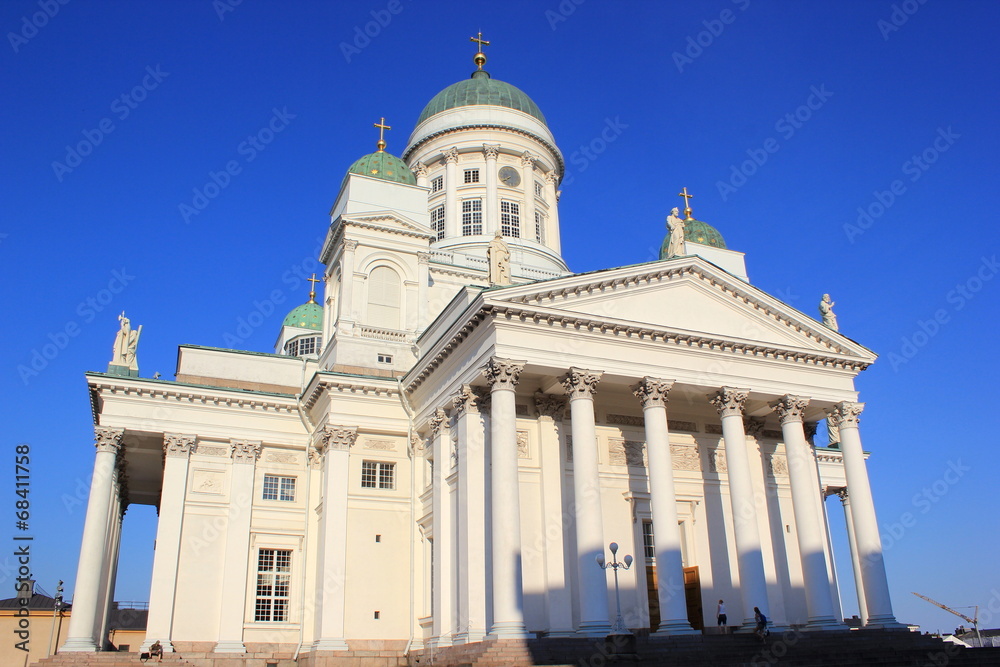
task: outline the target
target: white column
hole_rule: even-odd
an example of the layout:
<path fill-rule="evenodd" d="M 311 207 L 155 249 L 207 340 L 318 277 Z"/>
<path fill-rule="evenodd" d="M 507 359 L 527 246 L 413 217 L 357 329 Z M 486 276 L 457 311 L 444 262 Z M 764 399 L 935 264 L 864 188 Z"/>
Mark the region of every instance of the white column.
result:
<path fill-rule="evenodd" d="M 758 607 L 770 619 L 770 614 L 755 500 L 753 491 L 743 418 L 743 407 L 750 390 L 724 387 L 710 398 L 721 418 L 728 472 L 728 480 L 740 579 L 740 591 L 743 603 L 742 631 L 750 631 L 755 628 L 754 607 Z"/>
<path fill-rule="evenodd" d="M 905 628 L 894 617 L 883 558 L 881 540 L 858 427 L 859 416 L 865 404 L 845 401 L 837 404 L 831 412 L 838 424 L 848 490 L 851 500 L 855 538 L 857 544 L 868 614 L 866 627 Z"/>
<path fill-rule="evenodd" d="M 549 213 L 547 221 L 546 238 L 546 245 L 552 249 L 558 254 L 561 254 L 560 228 L 559 224 L 558 201 L 556 186 L 558 178 L 554 170 L 547 173 L 545 177 L 545 196 L 549 207 L 548 209 Z"/>
<path fill-rule="evenodd" d="M 340 314 L 338 327 L 342 329 L 341 333 L 350 333 L 355 320 L 354 307 L 354 292 L 355 252 L 358 245 L 357 240 L 344 239 L 343 244 L 343 250 L 341 278 Z"/>
<path fill-rule="evenodd" d="M 504 638 L 527 638 L 523 612 L 522 556 L 520 524 L 519 479 L 516 433 L 515 388 L 525 363 L 492 357 L 484 373 L 491 390 L 491 493 L 493 580 L 493 624 L 490 630 L 491 635 Z"/>
<path fill-rule="evenodd" d="M 246 648 L 243 642 L 243 633 L 246 614 L 246 590 L 248 575 L 248 564 L 250 560 L 250 530 L 253 500 L 255 465 L 261 450 L 261 443 L 257 441 L 231 440 L 231 457 L 230 492 L 224 562 L 216 565 L 222 569 L 221 606 L 219 616 L 219 638 L 214 649 L 216 653 L 246 653 Z"/>
<path fill-rule="evenodd" d="M 418 265 L 417 270 L 417 310 L 418 320 L 416 326 L 416 332 L 422 332 L 430 323 L 429 310 L 429 270 L 430 252 L 417 252 L 417 259 Z"/>
<path fill-rule="evenodd" d="M 322 515 L 320 521 L 317 586 L 316 639 L 313 647 L 315 651 L 345 651 L 349 649 L 345 636 L 345 590 L 346 586 L 349 467 L 350 449 L 357 439 L 357 429 L 326 424 L 314 445 L 317 452 L 322 457 L 323 481 Z"/>
<path fill-rule="evenodd" d="M 492 236 L 500 229 L 499 220 L 499 206 L 497 186 L 497 158 L 499 151 L 499 145 L 483 143 L 483 150 L 486 161 L 485 175 L 486 193 L 484 205 L 484 235 Z"/>
<path fill-rule="evenodd" d="M 444 152 L 445 166 L 445 238 L 452 238 L 461 236 L 457 195 L 457 175 L 458 151 L 457 147 L 453 147 Z"/>
<path fill-rule="evenodd" d="M 64 652 L 91 652 L 99 650 L 101 639 L 95 636 L 98 616 L 107 611 L 98 609 L 101 592 L 100 585 L 106 557 L 105 546 L 109 530 L 109 515 L 115 480 L 116 458 L 121 448 L 124 430 L 101 427 L 95 427 L 96 454 L 73 599 L 73 608 L 66 641 L 59 651 Z"/>
<path fill-rule="evenodd" d="M 521 156 L 522 188 L 524 194 L 522 216 L 522 236 L 531 240 L 535 240 L 535 219 L 534 168 L 534 156 L 526 150 Z"/>
<path fill-rule="evenodd" d="M 456 413 L 456 427 L 458 438 L 458 557 L 459 625 L 455 643 L 469 643 L 482 641 L 487 634 L 486 619 L 486 572 L 483 565 L 486 561 L 486 467 L 483 423 L 479 411 L 478 397 L 470 385 L 463 385 L 452 400 Z"/>
<path fill-rule="evenodd" d="M 573 441 L 573 469 L 580 613 L 578 632 L 588 636 L 605 636 L 611 633 L 609 618 L 607 572 L 597 565 L 597 558 L 605 553 L 599 472 L 599 459 L 596 432 L 593 394 L 603 373 L 571 367 L 561 382 L 570 398 L 571 430 Z"/>
<path fill-rule="evenodd" d="M 826 557 L 825 524 L 817 521 L 819 514 L 819 489 L 814 483 L 812 473 L 815 467 L 803 428 L 803 412 L 809 403 L 808 399 L 791 395 L 786 395 L 770 404 L 779 417 L 788 465 L 794 515 L 808 611 L 808 630 L 846 630 L 845 626 L 836 618 L 832 601 Z"/>
<path fill-rule="evenodd" d="M 435 592 L 434 596 L 433 623 L 434 647 L 450 647 L 453 642 L 453 585 L 454 569 L 452 561 L 453 547 L 452 504 L 448 479 L 451 469 L 451 443 L 447 412 L 438 408 L 431 418 L 433 465 L 432 492 L 434 571 Z"/>
<path fill-rule="evenodd" d="M 839 579 L 834 556 L 832 534 L 830 526 L 826 500 L 827 496 L 821 488 L 820 501 L 824 530 L 826 559 L 828 566 L 828 574 L 835 617 L 839 622 L 844 619 L 843 605 L 839 588 Z"/>
<path fill-rule="evenodd" d="M 164 652 L 173 652 L 174 648 L 171 641 L 176 587 L 176 582 L 179 575 L 179 558 L 189 466 L 189 456 L 196 439 L 195 435 L 180 435 L 166 433 L 164 437 L 163 449 L 165 455 L 152 574 L 146 635 L 140 650 L 145 652 L 155 641 L 160 641 Z"/>
<path fill-rule="evenodd" d="M 566 575 L 563 533 L 564 520 L 563 495 L 563 462 L 560 455 L 560 445 L 557 423 L 562 424 L 566 409 L 566 399 L 561 396 L 536 393 L 534 399 L 538 420 L 544 548 L 544 558 L 548 628 L 547 637 L 566 637 L 575 635 L 572 614 L 572 597 Z"/>
<path fill-rule="evenodd" d="M 858 548 L 854 533 L 853 516 L 851 509 L 850 500 L 847 489 L 844 489 L 837 494 L 841 500 L 844 510 L 854 578 L 859 610 L 859 618 L 863 626 L 869 622 L 860 562 L 858 555 Z"/>
<path fill-rule="evenodd" d="M 688 622 L 684 582 L 680 528 L 677 512 L 672 457 L 670 448 L 666 402 L 674 381 L 646 377 L 631 389 L 643 407 L 648 464 L 648 472 L 658 587 L 657 593 L 661 619 L 656 635 L 700 634 Z"/>
<path fill-rule="evenodd" d="M 416 184 L 420 187 L 428 187 L 428 174 L 426 166 L 421 162 L 418 161 L 413 165 L 412 170 L 416 177 Z"/>

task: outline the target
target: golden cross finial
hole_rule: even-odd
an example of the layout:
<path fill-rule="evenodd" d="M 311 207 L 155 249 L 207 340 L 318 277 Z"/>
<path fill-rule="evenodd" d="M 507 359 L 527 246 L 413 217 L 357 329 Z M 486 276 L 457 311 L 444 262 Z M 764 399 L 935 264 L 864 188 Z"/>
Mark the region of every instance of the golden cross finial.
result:
<path fill-rule="evenodd" d="M 478 51 L 474 57 L 474 61 L 480 71 L 481 70 L 487 59 L 483 51 L 483 46 L 490 45 L 490 42 L 482 39 L 482 32 L 478 31 L 477 37 L 470 37 L 470 41 L 474 42 L 478 44 Z"/>
<path fill-rule="evenodd" d="M 316 294 L 315 289 L 315 284 L 323 281 L 315 278 L 316 274 L 314 272 L 311 278 L 306 280 L 312 283 L 309 297 L 310 295 L 309 303 L 316 303 L 315 298 Z"/>
<path fill-rule="evenodd" d="M 391 126 L 385 125 L 385 119 L 386 118 L 382 117 L 379 123 L 372 124 L 373 126 L 380 129 L 380 133 L 379 140 L 377 144 L 378 148 L 378 151 L 383 151 L 386 146 L 386 143 L 384 139 L 384 130 L 392 130 Z"/>
<path fill-rule="evenodd" d="M 690 200 L 694 195 L 688 194 L 686 186 L 684 187 L 681 193 L 678 193 L 678 196 L 685 198 L 685 207 L 684 209 L 685 219 L 692 219 L 692 210 L 690 207 Z"/>

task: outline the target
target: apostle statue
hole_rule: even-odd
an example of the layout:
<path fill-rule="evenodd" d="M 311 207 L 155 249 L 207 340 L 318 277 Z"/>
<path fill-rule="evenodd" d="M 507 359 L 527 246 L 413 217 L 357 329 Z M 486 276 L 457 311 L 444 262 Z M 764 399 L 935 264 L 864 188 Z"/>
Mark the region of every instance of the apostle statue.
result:
<path fill-rule="evenodd" d="M 674 207 L 668 216 L 666 221 L 669 232 L 669 236 L 667 257 L 675 257 L 684 255 L 684 222 L 679 216 L 679 208 Z"/>
<path fill-rule="evenodd" d="M 500 231 L 497 231 L 495 237 L 489 244 L 487 251 L 487 256 L 489 268 L 489 281 L 490 285 L 507 285 L 511 284 L 510 273 L 510 251 L 503 239 Z"/>
<path fill-rule="evenodd" d="M 836 314 L 832 310 L 834 305 L 829 294 L 824 294 L 819 305 L 819 311 L 822 317 L 822 323 L 829 328 L 835 331 L 839 331 Z"/>
<path fill-rule="evenodd" d="M 141 324 L 136 330 L 131 330 L 130 321 L 123 311 L 118 317 L 120 328 L 116 336 L 113 351 L 112 365 L 121 366 L 136 371 L 138 370 L 136 355 L 137 344 L 142 328 Z"/>

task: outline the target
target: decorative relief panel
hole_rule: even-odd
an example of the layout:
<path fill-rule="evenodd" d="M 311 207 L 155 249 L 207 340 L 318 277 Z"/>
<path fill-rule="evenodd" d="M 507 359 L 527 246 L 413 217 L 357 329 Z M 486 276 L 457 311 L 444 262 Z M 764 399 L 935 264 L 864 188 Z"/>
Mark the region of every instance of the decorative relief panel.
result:
<path fill-rule="evenodd" d="M 517 430 L 517 442 L 518 458 L 525 459 L 530 458 L 529 443 L 529 435 L 527 431 Z"/>
<path fill-rule="evenodd" d="M 195 453 L 209 456 L 224 457 L 228 455 L 229 451 L 227 447 L 207 445 L 198 443 L 195 447 Z"/>
<path fill-rule="evenodd" d="M 395 443 L 390 440 L 368 438 L 364 442 L 363 448 L 371 450 L 390 451 L 395 451 Z"/>
<path fill-rule="evenodd" d="M 775 454 L 768 454 L 766 457 L 769 470 L 773 476 L 788 476 L 787 458 L 783 455 Z"/>
<path fill-rule="evenodd" d="M 668 420 L 668 427 L 670 431 L 675 431 L 698 432 L 698 425 L 694 422 L 678 420 Z"/>
<path fill-rule="evenodd" d="M 625 465 L 638 467 L 642 467 L 646 466 L 645 445 L 644 441 L 628 440 L 620 438 L 609 438 L 609 447 L 610 463 L 613 465 Z"/>
<path fill-rule="evenodd" d="M 670 444 L 671 450 L 673 469 L 677 470 L 698 471 L 702 471 L 702 463 L 699 448 L 695 445 L 680 445 Z"/>
<path fill-rule="evenodd" d="M 761 437 L 780 440 L 784 437 L 780 430 L 767 429 L 763 429 L 761 433 Z"/>
<path fill-rule="evenodd" d="M 264 460 L 270 463 L 299 463 L 299 457 L 289 452 L 268 452 L 267 456 L 264 457 Z"/>
<path fill-rule="evenodd" d="M 721 425 L 712 423 L 707 423 L 705 426 L 705 431 L 707 434 L 718 435 L 722 435 L 723 431 Z"/>
<path fill-rule="evenodd" d="M 639 416 L 624 415 L 618 414 L 608 413 L 606 417 L 606 423 L 614 425 L 625 425 L 630 426 L 643 427 L 645 423 L 643 417 Z"/>
<path fill-rule="evenodd" d="M 192 476 L 192 491 L 196 493 L 215 495 L 222 495 L 224 491 L 225 474 L 221 471 L 199 470 L 194 470 Z"/>
<path fill-rule="evenodd" d="M 718 473 L 725 473 L 728 471 L 725 451 L 722 447 L 718 447 L 711 450 L 709 460 L 709 467 L 711 472 Z"/>
<path fill-rule="evenodd" d="M 571 435 L 565 435 L 566 451 L 566 462 L 573 462 L 573 440 Z"/>

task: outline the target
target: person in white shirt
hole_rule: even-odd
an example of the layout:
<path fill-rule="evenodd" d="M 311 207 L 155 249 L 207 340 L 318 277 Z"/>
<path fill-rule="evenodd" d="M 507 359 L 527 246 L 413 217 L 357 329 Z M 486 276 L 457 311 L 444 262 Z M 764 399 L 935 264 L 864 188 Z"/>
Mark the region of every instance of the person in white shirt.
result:
<path fill-rule="evenodd" d="M 718 603 L 717 612 L 717 625 L 723 627 L 727 625 L 727 618 L 725 605 L 723 600 L 721 598 Z"/>

